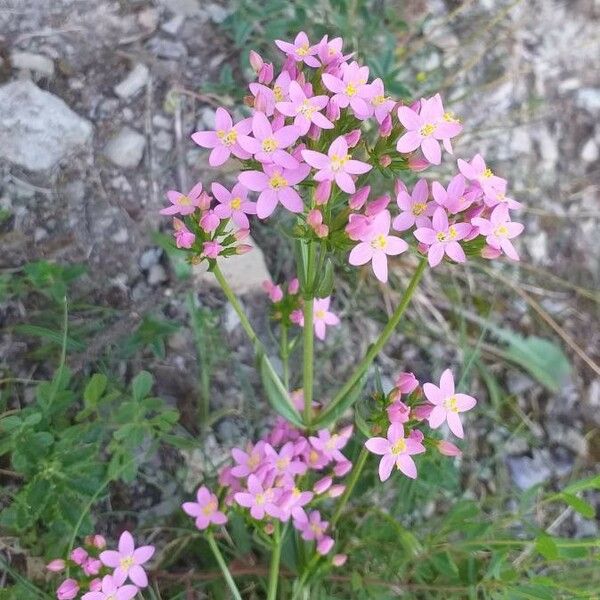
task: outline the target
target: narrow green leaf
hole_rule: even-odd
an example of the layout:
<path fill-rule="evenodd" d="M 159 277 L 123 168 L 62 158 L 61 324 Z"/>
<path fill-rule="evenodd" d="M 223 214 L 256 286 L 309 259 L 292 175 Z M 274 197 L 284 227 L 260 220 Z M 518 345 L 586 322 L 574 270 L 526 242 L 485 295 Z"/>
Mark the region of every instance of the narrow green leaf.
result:
<path fill-rule="evenodd" d="M 303 424 L 298 413 L 292 405 L 290 397 L 265 354 L 264 353 L 259 357 L 261 377 L 264 389 L 271 405 L 276 412 L 295 425 L 303 428 Z"/>
<path fill-rule="evenodd" d="M 361 378 L 356 383 L 333 409 L 328 410 L 327 406 L 315 421 L 314 425 L 322 428 L 328 426 L 333 423 L 342 416 L 343 413 L 354 404 L 361 394 L 367 377 L 366 374 Z"/>
<path fill-rule="evenodd" d="M 536 550 L 545 558 L 548 560 L 553 560 L 557 559 L 559 555 L 558 548 L 554 540 L 551 536 L 545 534 L 541 534 L 536 540 L 535 545 Z"/>
<path fill-rule="evenodd" d="M 334 275 L 333 264 L 330 258 L 326 258 L 322 276 L 318 273 L 319 281 L 315 294 L 317 298 L 325 298 L 330 296 L 332 292 L 334 283 Z"/>
<path fill-rule="evenodd" d="M 563 491 L 564 493 L 573 494 L 583 491 L 593 489 L 600 489 L 600 474 L 577 481 L 568 485 Z"/>
<path fill-rule="evenodd" d="M 563 501 L 570 506 L 577 512 L 587 519 L 593 519 L 595 516 L 595 507 L 586 501 L 572 494 L 563 493 L 559 495 L 559 499 Z"/>

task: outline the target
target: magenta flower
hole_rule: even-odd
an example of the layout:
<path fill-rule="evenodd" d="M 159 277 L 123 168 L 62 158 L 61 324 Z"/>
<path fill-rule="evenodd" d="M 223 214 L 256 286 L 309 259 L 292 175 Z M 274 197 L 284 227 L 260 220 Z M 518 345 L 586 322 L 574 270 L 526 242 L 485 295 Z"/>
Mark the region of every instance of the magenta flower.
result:
<path fill-rule="evenodd" d="M 397 145 L 397 151 L 403 153 L 409 153 L 420 147 L 426 159 L 433 164 L 441 164 L 441 150 L 439 140 L 446 141 L 460 133 L 463 126 L 449 113 L 445 113 L 443 107 L 440 95 L 438 94 L 430 99 L 421 99 L 419 113 L 406 106 L 401 106 L 398 110 L 398 118 L 407 131 L 399 139 Z"/>
<path fill-rule="evenodd" d="M 216 112 L 216 131 L 199 131 L 192 134 L 192 140 L 198 145 L 203 147 L 212 149 L 209 158 L 209 164 L 214 167 L 222 165 L 232 154 L 241 159 L 246 159 L 250 158 L 250 154 L 239 145 L 239 137 L 248 134 L 252 127 L 250 118 L 245 119 L 234 125 L 231 117 L 227 110 L 219 106 Z"/>
<path fill-rule="evenodd" d="M 207 241 L 203 242 L 203 247 L 202 256 L 211 259 L 216 259 L 221 252 L 225 248 L 220 244 L 214 240 L 212 241 Z"/>
<path fill-rule="evenodd" d="M 302 491 L 297 487 L 294 486 L 292 489 L 283 492 L 279 504 L 281 512 L 280 517 L 281 521 L 288 521 L 291 516 L 296 516 L 304 513 L 303 507 L 311 501 L 314 495 L 312 492 L 306 491 Z"/>
<path fill-rule="evenodd" d="M 296 81 L 292 81 L 289 86 L 289 102 L 278 102 L 275 106 L 278 111 L 282 114 L 289 117 L 294 117 L 294 125 L 301 135 L 306 135 L 312 123 L 322 129 L 329 129 L 333 128 L 334 124 L 320 112 L 327 106 L 329 100 L 329 96 L 323 95 L 308 97 L 300 86 Z"/>
<path fill-rule="evenodd" d="M 102 567 L 102 563 L 100 560 L 90 557 L 83 563 L 82 567 L 85 574 L 89 576 L 97 575 Z"/>
<path fill-rule="evenodd" d="M 282 490 L 271 488 L 264 488 L 257 476 L 251 473 L 248 478 L 247 484 L 248 492 L 237 492 L 234 497 L 236 501 L 239 505 L 250 509 L 250 513 L 252 517 L 258 520 L 262 520 L 266 514 L 275 518 L 279 518 L 280 510 L 277 503 Z"/>
<path fill-rule="evenodd" d="M 272 116 L 277 102 L 287 101 L 289 97 L 288 92 L 291 81 L 290 74 L 284 70 L 276 79 L 271 88 L 256 82 L 249 84 L 249 88 L 255 99 L 254 104 L 255 109 L 265 113 L 266 116 Z"/>
<path fill-rule="evenodd" d="M 319 430 L 317 436 L 309 436 L 310 445 L 329 460 L 334 460 L 337 462 L 347 462 L 346 458 L 340 451 L 345 447 L 352 433 L 352 427 L 343 430 L 339 433 L 331 433 L 326 429 Z"/>
<path fill-rule="evenodd" d="M 294 476 L 303 474 L 307 471 L 307 466 L 303 461 L 296 459 L 295 443 L 291 442 L 286 442 L 278 453 L 269 443 L 264 445 L 265 459 L 278 476 Z"/>
<path fill-rule="evenodd" d="M 351 175 L 356 174 L 362 174 L 371 170 L 372 166 L 367 163 L 351 159 L 351 155 L 348 152 L 348 145 L 344 136 L 340 136 L 332 142 L 327 154 L 309 150 L 302 150 L 302 156 L 307 163 L 318 170 L 314 177 L 315 181 L 334 180 L 341 189 L 346 192 L 352 194 L 356 191 L 355 185 Z"/>
<path fill-rule="evenodd" d="M 310 166 L 303 164 L 296 169 L 284 169 L 275 165 L 263 165 L 264 172 L 258 171 L 243 171 L 238 177 L 239 182 L 249 189 L 260 193 L 257 202 L 257 216 L 262 219 L 269 217 L 279 203 L 292 212 L 298 213 L 303 211 L 304 205 L 301 197 L 292 187 L 305 179 L 310 171 Z"/>
<path fill-rule="evenodd" d="M 178 214 L 183 216 L 191 214 L 196 210 L 196 208 L 201 206 L 203 202 L 202 183 L 197 183 L 187 194 L 183 194 L 180 192 L 173 190 L 169 190 L 167 193 L 167 199 L 171 202 L 171 206 L 160 210 L 160 214 L 165 215 L 174 215 Z"/>
<path fill-rule="evenodd" d="M 261 112 L 256 112 L 252 119 L 252 130 L 254 137 L 246 135 L 239 137 L 239 144 L 259 161 L 263 163 L 273 163 L 283 168 L 294 169 L 298 168 L 299 164 L 297 160 L 284 150 L 296 142 L 300 134 L 299 129 L 292 125 L 281 127 L 275 131 L 266 116 Z"/>
<path fill-rule="evenodd" d="M 383 83 L 381 79 L 377 78 L 370 84 L 371 96 L 369 100 L 371 106 L 378 124 L 382 124 L 386 119 L 396 104 L 395 101 L 390 98 L 385 96 L 385 92 Z"/>
<path fill-rule="evenodd" d="M 430 218 L 433 214 L 435 210 L 435 205 L 428 201 L 429 192 L 426 180 L 420 179 L 414 187 L 411 196 L 406 190 L 399 189 L 396 200 L 401 212 L 394 218 L 392 226 L 396 231 L 405 231 L 416 225 L 416 227 L 430 227 Z"/>
<path fill-rule="evenodd" d="M 413 372 L 402 372 L 395 378 L 395 386 L 399 389 L 402 394 L 410 394 L 418 387 L 419 383 Z"/>
<path fill-rule="evenodd" d="M 351 63 L 343 63 L 341 66 L 341 78 L 330 73 L 323 73 L 322 78 L 323 83 L 327 89 L 334 93 L 332 98 L 332 102 L 343 108 L 350 106 L 354 113 L 359 118 L 367 118 L 370 114 L 370 107 L 369 102 L 373 92 L 367 82 L 369 75 L 369 68 L 365 66 L 361 67 L 355 60 Z"/>
<path fill-rule="evenodd" d="M 80 547 L 77 547 L 71 552 L 70 557 L 72 561 L 76 564 L 80 566 L 84 564 L 88 557 L 88 554 L 86 550 Z"/>
<path fill-rule="evenodd" d="M 329 67 L 329 69 L 335 68 L 340 63 L 345 61 L 352 56 L 352 53 L 344 56 L 342 53 L 343 43 L 343 39 L 339 37 L 329 40 L 327 35 L 325 35 L 318 44 L 318 56 L 323 66 Z"/>
<path fill-rule="evenodd" d="M 247 452 L 244 451 L 239 448 L 233 448 L 231 451 L 232 457 L 237 464 L 231 469 L 231 474 L 235 477 L 246 477 L 251 474 L 256 472 L 263 460 L 265 456 L 264 450 L 265 442 L 261 440 L 256 443 L 256 445 L 250 447 Z"/>
<path fill-rule="evenodd" d="M 408 477 L 414 479 L 417 477 L 417 469 L 411 455 L 419 454 L 425 452 L 425 448 L 422 443 L 412 436 L 404 437 L 404 426 L 400 423 L 392 423 L 389 427 L 387 433 L 387 438 L 377 437 L 371 438 L 366 441 L 365 445 L 368 450 L 373 453 L 382 456 L 379 466 L 379 476 L 381 481 L 385 481 L 389 478 L 394 466 Z"/>
<path fill-rule="evenodd" d="M 318 51 L 317 46 L 310 46 L 309 40 L 307 35 L 304 31 L 297 34 L 297 35 L 293 43 L 286 42 L 281 40 L 275 40 L 275 44 L 288 56 L 297 62 L 303 62 L 307 65 L 313 67 L 319 67 L 320 63 L 315 57 Z"/>
<path fill-rule="evenodd" d="M 340 319 L 334 313 L 329 311 L 330 297 L 317 299 L 314 300 L 314 314 L 313 318 L 314 326 L 314 331 L 317 338 L 321 340 L 325 340 L 326 330 L 326 326 L 335 326 L 340 323 Z"/>
<path fill-rule="evenodd" d="M 187 502 L 182 505 L 183 511 L 190 516 L 195 518 L 195 525 L 200 530 L 206 529 L 211 523 L 217 525 L 222 525 L 227 522 L 227 518 L 224 513 L 219 511 L 218 499 L 216 495 L 211 492 L 204 485 L 197 490 L 197 502 Z"/>
<path fill-rule="evenodd" d="M 363 265 L 371 261 L 374 274 L 381 283 L 386 283 L 388 278 L 387 255 L 395 256 L 400 254 L 408 249 L 408 244 L 403 240 L 395 236 L 390 236 L 389 233 L 391 218 L 389 211 L 385 210 L 375 216 L 372 223 L 367 236 L 360 241 L 351 251 L 349 257 L 349 264 L 356 266 Z"/>
<path fill-rule="evenodd" d="M 495 175 L 489 167 L 487 167 L 484 159 L 480 154 L 476 154 L 470 162 L 458 159 L 457 164 L 462 175 L 468 180 L 476 184 L 482 190 L 486 200 L 490 202 L 494 205 L 498 203 L 498 195 L 504 193 L 506 189 L 506 180 Z"/>
<path fill-rule="evenodd" d="M 519 255 L 510 240 L 516 237 L 522 232 L 524 228 L 523 224 L 511 221 L 510 218 L 508 208 L 505 204 L 498 204 L 492 211 L 489 219 L 478 217 L 472 218 L 471 223 L 479 228 L 479 234 L 486 236 L 486 243 L 494 249 L 502 250 L 511 260 L 519 261 Z"/>
<path fill-rule="evenodd" d="M 467 223 L 457 223 L 449 226 L 448 218 L 446 212 L 443 208 L 438 207 L 433 214 L 432 223 L 432 227 L 421 227 L 415 230 L 414 234 L 417 239 L 424 244 L 428 245 L 428 262 L 431 267 L 437 266 L 441 261 L 445 254 L 455 261 L 461 263 L 466 261 L 466 257 L 463 250 L 458 241 L 464 238 L 470 233 L 472 226 Z"/>
<path fill-rule="evenodd" d="M 73 579 L 67 579 L 61 583 L 56 592 L 57 600 L 72 600 L 76 598 L 78 594 L 79 590 L 79 586 L 77 582 Z"/>
<path fill-rule="evenodd" d="M 333 545 L 333 539 L 326 535 L 326 533 L 329 523 L 321 519 L 320 511 L 314 510 L 308 516 L 304 513 L 299 515 L 294 520 L 294 527 L 300 531 L 302 539 L 309 541 L 313 540 L 317 542 L 317 551 L 323 555 L 328 553 L 331 549 Z"/>
<path fill-rule="evenodd" d="M 155 550 L 153 546 L 149 545 L 135 548 L 133 537 L 128 531 L 124 531 L 119 538 L 118 551 L 103 551 L 99 557 L 103 564 L 107 566 L 116 569 L 113 574 L 116 579 L 125 581 L 127 577 L 138 587 L 146 587 L 148 583 L 147 576 L 142 566 L 145 563 L 153 556 Z"/>
<path fill-rule="evenodd" d="M 457 437 L 463 438 L 464 436 L 462 424 L 458 413 L 467 411 L 474 407 L 476 403 L 476 399 L 466 394 L 455 393 L 455 387 L 453 375 L 450 369 L 446 369 L 441 375 L 439 387 L 431 383 L 425 383 L 423 387 L 424 394 L 429 402 L 434 405 L 433 409 L 428 418 L 429 425 L 432 429 L 436 429 L 447 421 L 449 428 Z"/>
<path fill-rule="evenodd" d="M 195 236 L 186 226 L 184 222 L 179 219 L 175 218 L 173 220 L 173 225 L 175 232 L 176 246 L 179 248 L 191 248 L 195 240 Z"/>
<path fill-rule="evenodd" d="M 437 181 L 432 182 L 432 195 L 437 204 L 441 206 L 452 214 L 464 211 L 468 208 L 477 200 L 480 195 L 479 190 L 473 186 L 467 187 L 465 179 L 462 174 L 457 174 L 449 183 L 447 190 Z"/>
<path fill-rule="evenodd" d="M 107 575 L 102 579 L 101 588 L 99 591 L 92 591 L 87 593 L 82 596 L 82 600 L 131 600 L 138 594 L 138 588 L 134 585 L 122 585 L 125 580 L 115 576 Z"/>
<path fill-rule="evenodd" d="M 214 210 L 215 214 L 221 219 L 231 218 L 235 225 L 242 229 L 248 229 L 249 225 L 248 214 L 252 215 L 256 214 L 256 203 L 252 202 L 247 199 L 248 191 L 244 186 L 236 183 L 230 192 L 221 184 L 214 182 L 211 187 L 213 194 L 219 203 Z"/>

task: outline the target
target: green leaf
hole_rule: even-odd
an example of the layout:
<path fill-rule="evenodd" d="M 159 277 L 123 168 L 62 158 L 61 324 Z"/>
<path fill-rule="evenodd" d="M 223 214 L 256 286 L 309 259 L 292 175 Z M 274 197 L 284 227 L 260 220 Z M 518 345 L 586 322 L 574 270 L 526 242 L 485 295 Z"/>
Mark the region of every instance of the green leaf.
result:
<path fill-rule="evenodd" d="M 154 381 L 152 376 L 149 372 L 145 371 L 141 371 L 132 381 L 132 387 L 133 397 L 138 403 L 142 400 L 148 395 L 151 390 Z"/>
<path fill-rule="evenodd" d="M 600 474 L 585 478 L 570 484 L 565 488 L 564 488 L 563 492 L 569 494 L 574 494 L 583 491 L 593 489 L 600 489 Z"/>
<path fill-rule="evenodd" d="M 51 330 L 45 327 L 29 324 L 23 324 L 15 326 L 15 331 L 21 334 L 40 338 L 61 347 L 63 342 L 63 332 Z M 85 344 L 68 337 L 66 346 L 68 351 L 81 351 L 85 349 Z"/>
<path fill-rule="evenodd" d="M 331 411 L 326 407 L 324 411 L 319 416 L 314 423 L 314 425 L 323 428 L 328 426 L 338 420 L 348 408 L 354 404 L 362 392 L 365 383 L 367 378 L 365 374 L 348 392 L 336 406 Z"/>
<path fill-rule="evenodd" d="M 261 377 L 264 389 L 271 405 L 276 412 L 295 425 L 303 428 L 303 424 L 298 413 L 291 403 L 290 397 L 265 354 L 264 353 L 259 357 Z"/>
<path fill-rule="evenodd" d="M 315 294 L 317 298 L 325 298 L 330 296 L 332 292 L 334 283 L 334 275 L 333 264 L 330 258 L 327 258 L 324 265 L 323 274 L 319 281 Z"/>
<path fill-rule="evenodd" d="M 451 579 L 455 579 L 458 577 L 459 571 L 457 566 L 448 552 L 444 552 L 433 555 L 430 559 L 436 570 L 441 574 Z"/>
<path fill-rule="evenodd" d="M 594 506 L 586 501 L 572 494 L 565 493 L 561 493 L 557 498 L 563 501 L 570 506 L 577 512 L 587 519 L 594 519 L 596 511 Z"/>
<path fill-rule="evenodd" d="M 106 390 L 108 379 L 104 374 L 95 373 L 91 378 L 85 387 L 83 396 L 84 398 L 86 408 L 96 408 L 98 401 L 102 396 Z"/>
<path fill-rule="evenodd" d="M 545 534 L 541 534 L 536 540 L 535 545 L 536 550 L 545 558 L 548 560 L 554 560 L 558 558 L 559 554 L 558 548 L 554 540 L 551 536 Z"/>

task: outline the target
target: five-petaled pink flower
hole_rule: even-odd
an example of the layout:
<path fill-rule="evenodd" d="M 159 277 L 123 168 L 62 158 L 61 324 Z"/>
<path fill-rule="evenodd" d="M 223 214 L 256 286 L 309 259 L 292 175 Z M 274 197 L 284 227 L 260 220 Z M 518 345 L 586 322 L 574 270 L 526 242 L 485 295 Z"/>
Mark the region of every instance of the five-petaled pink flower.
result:
<path fill-rule="evenodd" d="M 332 142 L 327 154 L 322 153 L 310 150 L 302 150 L 302 156 L 307 163 L 318 170 L 314 177 L 315 181 L 334 180 L 343 191 L 352 194 L 356 191 L 355 184 L 351 175 L 367 173 L 373 167 L 367 163 L 357 160 L 353 160 L 348 152 L 348 146 L 347 141 L 344 136 L 340 136 Z"/>
<path fill-rule="evenodd" d="M 243 185 L 237 183 L 230 192 L 221 184 L 216 182 L 212 184 L 212 190 L 213 194 L 219 203 L 214 209 L 215 214 L 221 219 L 231 218 L 234 224 L 243 229 L 249 229 L 249 221 L 247 215 L 256 215 L 256 203 L 252 202 L 247 199 L 248 191 Z"/>
<path fill-rule="evenodd" d="M 435 205 L 428 201 L 429 192 L 426 180 L 422 179 L 415 184 L 411 196 L 405 189 L 399 189 L 396 200 L 401 212 L 394 218 L 392 226 L 396 231 L 405 231 L 416 225 L 418 227 L 426 227 L 430 226 L 430 218 L 435 210 Z"/>
<path fill-rule="evenodd" d="M 231 468 L 231 474 L 235 477 L 246 477 L 258 469 L 264 457 L 264 452 L 265 442 L 261 440 L 246 451 L 244 451 L 239 448 L 232 448 L 231 453 L 234 460 L 237 464 Z"/>
<path fill-rule="evenodd" d="M 201 486 L 197 491 L 197 502 L 189 502 L 183 503 L 182 508 L 184 512 L 190 516 L 195 518 L 195 525 L 200 530 L 206 529 L 211 523 L 217 525 L 222 525 L 227 522 L 227 518 L 223 512 L 219 511 L 218 499 L 216 495 L 210 492 L 207 487 Z"/>
<path fill-rule="evenodd" d="M 355 60 L 351 63 L 343 63 L 341 66 L 341 77 L 328 73 L 323 73 L 322 78 L 323 83 L 327 89 L 334 93 L 331 101 L 336 104 L 341 108 L 351 107 L 355 115 L 359 118 L 364 118 L 368 117 L 371 111 L 368 103 L 374 92 L 367 82 L 369 75 L 369 69 L 366 65 L 361 67 Z"/>
<path fill-rule="evenodd" d="M 479 228 L 479 234 L 486 236 L 486 243 L 494 249 L 502 250 L 511 260 L 519 261 L 519 256 L 510 239 L 517 237 L 522 232 L 524 228 L 523 224 L 511 221 L 510 218 L 508 208 L 505 204 L 498 204 L 492 211 L 489 219 L 478 217 L 473 218 L 470 223 Z"/>
<path fill-rule="evenodd" d="M 437 266 L 441 261 L 445 254 L 455 261 L 461 263 L 466 261 L 466 257 L 464 252 L 458 241 L 465 238 L 472 231 L 472 226 L 467 223 L 457 223 L 450 226 L 446 212 L 442 207 L 438 207 L 433 214 L 432 223 L 432 227 L 420 227 L 415 230 L 414 234 L 417 239 L 424 244 L 428 245 L 428 262 L 431 267 Z"/>
<path fill-rule="evenodd" d="M 431 383 L 425 383 L 423 387 L 424 394 L 429 402 L 434 405 L 433 409 L 428 417 L 428 421 L 431 428 L 435 429 L 440 427 L 446 420 L 450 429 L 457 437 L 463 438 L 464 436 L 462 424 L 458 413 L 467 411 L 474 407 L 476 403 L 476 399 L 468 395 L 455 392 L 454 378 L 450 369 L 446 369 L 441 375 L 439 387 Z"/>
<path fill-rule="evenodd" d="M 394 466 L 395 466 L 408 477 L 414 479 L 417 477 L 417 469 L 411 455 L 419 454 L 425 452 L 425 448 L 417 436 L 412 433 L 407 437 L 404 436 L 404 428 L 401 423 L 395 422 L 390 425 L 387 432 L 387 439 L 382 437 L 374 437 L 366 441 L 365 445 L 368 450 L 373 453 L 382 456 L 379 466 L 379 476 L 381 481 L 385 481 L 389 478 Z"/>
<path fill-rule="evenodd" d="M 179 248 L 184 248 L 188 249 L 193 245 L 196 236 L 188 229 L 184 222 L 179 219 L 175 218 L 173 220 L 173 225 L 175 233 L 176 246 Z"/>
<path fill-rule="evenodd" d="M 434 97 L 420 100 L 420 108 L 418 113 L 405 105 L 398 108 L 398 118 L 407 131 L 400 138 L 397 143 L 397 151 L 403 153 L 409 153 L 420 147 L 426 159 L 433 164 L 441 164 L 441 151 L 439 140 L 444 141 L 447 149 L 451 148 L 447 142 L 462 131 L 462 125 L 449 113 L 444 112 L 441 97 L 437 93 Z"/>
<path fill-rule="evenodd" d="M 333 539 L 325 534 L 329 524 L 327 521 L 322 520 L 319 511 L 315 510 L 308 515 L 303 512 L 294 517 L 294 525 L 301 533 L 301 537 L 306 541 L 316 540 L 317 544 L 317 552 L 322 555 L 327 554 L 333 546 Z"/>
<path fill-rule="evenodd" d="M 102 579 L 101 588 L 99 591 L 88 592 L 82 596 L 82 600 L 131 600 L 138 594 L 138 588 L 134 585 L 122 585 L 125 579 L 116 575 L 107 575 Z"/>
<path fill-rule="evenodd" d="M 446 209 L 449 213 L 454 214 L 462 212 L 471 206 L 472 203 L 480 197 L 480 191 L 474 186 L 467 187 L 465 179 L 462 174 L 457 174 L 450 182 L 446 190 L 439 182 L 435 181 L 432 184 L 432 194 L 436 203 Z"/>
<path fill-rule="evenodd" d="M 280 113 L 289 117 L 294 117 L 294 125 L 302 136 L 307 134 L 312 123 L 322 129 L 330 129 L 334 127 L 333 123 L 323 115 L 320 111 L 326 107 L 329 100 L 328 96 L 324 95 L 314 96 L 310 97 L 306 95 L 302 88 L 296 81 L 292 81 L 289 86 L 289 102 L 278 102 L 275 106 Z"/>
<path fill-rule="evenodd" d="M 282 491 L 275 488 L 264 488 L 259 479 L 256 475 L 250 474 L 247 481 L 247 492 L 239 492 L 235 494 L 234 498 L 239 505 L 250 509 L 250 513 L 253 518 L 260 520 L 264 518 L 265 514 L 275 518 L 279 517 L 280 511 L 277 502 Z"/>
<path fill-rule="evenodd" d="M 486 201 L 493 205 L 497 204 L 499 200 L 498 196 L 503 194 L 506 189 L 506 180 L 495 175 L 489 167 L 487 167 L 484 159 L 480 154 L 476 154 L 470 162 L 460 159 L 456 162 L 462 175 L 468 180 L 478 185 L 483 192 Z"/>
<path fill-rule="evenodd" d="M 377 77 L 370 85 L 371 94 L 369 101 L 373 109 L 375 118 L 379 124 L 382 124 L 386 117 L 390 114 L 396 103 L 390 97 L 386 97 L 383 83 L 381 79 Z"/>
<path fill-rule="evenodd" d="M 356 266 L 360 266 L 372 261 L 373 272 L 379 281 L 386 284 L 388 276 L 387 256 L 400 254 L 408 249 L 408 244 L 403 240 L 395 236 L 390 236 L 389 233 L 391 218 L 389 211 L 385 210 L 375 216 L 370 227 L 367 231 L 366 237 L 362 238 L 359 244 L 354 247 L 350 253 L 349 258 L 349 264 Z"/>
<path fill-rule="evenodd" d="M 346 458 L 340 451 L 345 447 L 353 431 L 353 426 L 348 426 L 338 433 L 331 433 L 326 429 L 319 430 L 317 436 L 310 436 L 309 440 L 312 447 L 319 452 L 329 460 L 334 460 L 343 463 L 347 462 Z"/>
<path fill-rule="evenodd" d="M 245 119 L 234 125 L 230 115 L 224 108 L 220 107 L 216 109 L 215 125 L 217 130 L 211 131 L 198 131 L 191 135 L 193 141 L 200 146 L 212 149 L 209 158 L 209 164 L 214 167 L 222 165 L 229 158 L 231 154 L 241 159 L 246 159 L 250 158 L 250 154 L 241 147 L 239 143 L 239 136 L 246 135 L 251 131 L 252 126 L 250 118 Z"/>
<path fill-rule="evenodd" d="M 140 547 L 136 549 L 132 535 L 128 531 L 124 531 L 120 537 L 118 545 L 118 551 L 103 551 L 99 557 L 103 564 L 109 567 L 115 568 L 114 576 L 118 579 L 129 577 L 132 582 L 139 587 L 146 587 L 148 583 L 147 575 L 141 565 L 147 562 L 154 554 L 154 546 L 149 545 Z"/>
<path fill-rule="evenodd" d="M 282 476 L 289 475 L 294 476 L 304 474 L 307 469 L 306 464 L 297 458 L 295 450 L 295 444 L 290 441 L 283 445 L 279 452 L 273 448 L 270 444 L 265 444 L 264 450 L 265 454 L 265 459 L 278 476 Z"/>
<path fill-rule="evenodd" d="M 293 43 L 287 42 L 280 40 L 275 40 L 275 45 L 290 57 L 297 62 L 303 62 L 307 65 L 313 67 L 319 67 L 320 63 L 315 56 L 318 51 L 318 46 L 310 46 L 309 40 L 307 34 L 304 32 L 299 32 L 296 37 Z"/>
<path fill-rule="evenodd" d="M 302 212 L 304 206 L 302 199 L 293 186 L 304 180 L 310 171 L 309 165 L 302 164 L 296 169 L 284 169 L 275 165 L 264 164 L 263 171 L 243 171 L 238 177 L 239 182 L 249 189 L 260 193 L 257 202 L 257 216 L 262 219 L 269 217 L 273 212 L 279 202 L 290 211 L 297 213 Z"/>
<path fill-rule="evenodd" d="M 207 195 L 202 193 L 202 183 L 198 183 L 186 194 L 182 194 L 181 192 L 174 190 L 169 190 L 167 193 L 167 199 L 171 202 L 171 206 L 165 208 L 158 211 L 163 215 L 174 215 L 178 214 L 183 216 L 191 214 L 199 207 L 203 205 L 203 201 Z"/>
<path fill-rule="evenodd" d="M 313 315 L 314 331 L 317 338 L 321 340 L 325 340 L 326 330 L 326 326 L 334 326 L 340 324 L 340 319 L 333 312 L 329 311 L 330 297 L 317 299 L 314 300 L 314 310 Z"/>

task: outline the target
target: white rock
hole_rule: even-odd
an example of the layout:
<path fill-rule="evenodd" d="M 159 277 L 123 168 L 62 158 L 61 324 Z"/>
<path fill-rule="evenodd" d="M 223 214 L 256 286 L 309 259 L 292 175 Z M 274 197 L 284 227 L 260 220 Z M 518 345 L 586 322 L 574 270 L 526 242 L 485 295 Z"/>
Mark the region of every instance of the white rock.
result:
<path fill-rule="evenodd" d="M 207 129 L 210 130 L 214 130 L 215 128 L 216 110 L 210 107 L 206 107 L 201 110 L 201 118 L 199 124 L 199 130 Z"/>
<path fill-rule="evenodd" d="M 53 60 L 44 55 L 26 52 L 13 51 L 10 56 L 11 63 L 14 68 L 31 71 L 50 78 L 54 76 L 54 64 Z"/>
<path fill-rule="evenodd" d="M 111 237 L 111 238 L 114 242 L 119 244 L 123 244 L 127 242 L 129 238 L 128 232 L 126 228 L 119 228 Z"/>
<path fill-rule="evenodd" d="M 142 158 L 146 142 L 146 140 L 144 136 L 132 128 L 125 126 L 105 145 L 103 153 L 114 165 L 124 168 L 135 168 L 140 162 Z"/>
<path fill-rule="evenodd" d="M 0 157 L 31 171 L 44 171 L 53 167 L 62 159 L 90 141 L 93 131 L 91 123 L 76 114 L 59 97 L 41 90 L 30 80 L 21 80 L 8 83 L 0 87 Z"/>
<path fill-rule="evenodd" d="M 208 15 L 211 20 L 215 23 L 219 24 L 223 22 L 227 17 L 229 15 L 229 11 L 223 7 L 215 3 L 211 3 L 203 7 L 203 9 Z"/>
<path fill-rule="evenodd" d="M 148 281 L 149 285 L 154 286 L 159 285 L 167 280 L 168 276 L 163 266 L 159 264 L 155 264 L 150 267 L 148 274 Z"/>
<path fill-rule="evenodd" d="M 593 114 L 596 114 L 600 112 L 600 88 L 581 88 L 576 95 L 576 105 L 584 109 Z"/>
<path fill-rule="evenodd" d="M 159 114 L 155 114 L 152 119 L 152 124 L 156 127 L 162 129 L 166 129 L 168 130 L 172 128 L 172 121 L 166 117 Z"/>
<path fill-rule="evenodd" d="M 161 25 L 161 30 L 175 37 L 179 34 L 183 26 L 185 19 L 184 15 L 180 14 L 177 14 Z"/>
<path fill-rule="evenodd" d="M 600 154 L 598 146 L 595 140 L 591 137 L 584 145 L 581 151 L 581 158 L 584 162 L 589 163 L 593 163 L 597 161 Z"/>
<path fill-rule="evenodd" d="M 542 263 L 546 261 L 548 257 L 548 252 L 547 235 L 545 231 L 540 231 L 536 236 L 530 236 L 526 244 L 528 252 L 536 263 Z"/>
<path fill-rule="evenodd" d="M 533 450 L 533 458 L 525 456 L 510 457 L 506 458 L 512 481 L 522 490 L 528 489 L 533 486 L 547 481 L 551 476 L 551 471 L 548 465 L 550 462 L 546 456 L 537 450 Z"/>
<path fill-rule="evenodd" d="M 122 99 L 126 99 L 134 95 L 142 89 L 147 83 L 149 76 L 149 69 L 143 64 L 139 63 L 133 68 L 124 80 L 114 87 L 115 94 Z"/>
<path fill-rule="evenodd" d="M 188 16 L 197 16 L 200 12 L 200 0 L 159 0 L 159 3 L 164 7 L 173 13 Z"/>
<path fill-rule="evenodd" d="M 168 152 L 172 149 L 173 145 L 173 138 L 168 132 L 164 130 L 160 130 L 155 134 L 153 139 L 155 147 L 159 150 L 164 152 Z"/>

